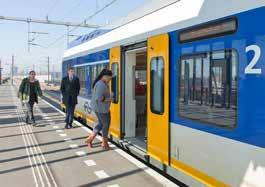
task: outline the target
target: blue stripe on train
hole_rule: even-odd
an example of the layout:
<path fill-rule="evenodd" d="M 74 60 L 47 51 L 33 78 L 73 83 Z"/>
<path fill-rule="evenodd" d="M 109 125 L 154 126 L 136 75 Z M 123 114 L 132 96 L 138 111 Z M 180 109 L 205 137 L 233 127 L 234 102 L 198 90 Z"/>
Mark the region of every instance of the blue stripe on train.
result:
<path fill-rule="evenodd" d="M 109 50 L 105 50 L 103 51 L 98 52 L 91 54 L 90 54 L 75 58 L 64 61 L 62 67 L 62 71 L 64 76 L 66 76 L 68 68 L 77 65 L 79 65 L 87 63 L 92 63 L 94 62 L 108 60 L 109 58 Z"/>
<path fill-rule="evenodd" d="M 63 76 L 66 76 L 67 74 L 67 69 L 70 67 L 74 67 L 72 66 L 79 65 L 93 63 L 95 62 L 109 60 L 109 50 L 106 50 L 95 53 L 86 55 L 68 60 L 64 61 L 62 65 L 62 68 Z M 86 72 L 86 79 L 85 83 L 86 87 L 86 97 L 90 97 L 91 95 L 91 87 L 90 89 L 91 82 L 90 77 L 90 73 L 89 68 Z"/>

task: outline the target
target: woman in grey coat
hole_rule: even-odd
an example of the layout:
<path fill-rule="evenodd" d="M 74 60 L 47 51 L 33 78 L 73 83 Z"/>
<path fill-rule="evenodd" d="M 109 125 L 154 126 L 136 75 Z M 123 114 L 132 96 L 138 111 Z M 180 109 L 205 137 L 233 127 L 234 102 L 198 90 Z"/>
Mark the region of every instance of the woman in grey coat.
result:
<path fill-rule="evenodd" d="M 105 69 L 104 68 L 96 79 L 93 84 L 93 88 L 92 97 L 91 103 L 92 109 L 95 113 L 98 119 L 98 123 L 96 127 L 93 129 L 93 133 L 90 134 L 86 140 L 86 144 L 87 143 L 89 147 L 92 147 L 92 143 L 96 136 L 101 130 L 102 132 L 103 139 L 102 146 L 104 149 L 109 149 L 108 138 L 109 129 L 111 117 L 110 114 L 110 105 L 112 101 L 112 97 L 110 93 L 109 84 L 112 78 L 112 72 L 109 70 Z"/>

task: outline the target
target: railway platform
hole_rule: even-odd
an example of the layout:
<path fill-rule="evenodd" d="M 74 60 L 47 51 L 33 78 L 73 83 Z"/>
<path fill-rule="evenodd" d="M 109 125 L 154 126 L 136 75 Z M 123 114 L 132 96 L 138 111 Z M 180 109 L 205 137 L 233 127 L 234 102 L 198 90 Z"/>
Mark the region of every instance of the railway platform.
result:
<path fill-rule="evenodd" d="M 37 126 L 28 125 L 24 123 L 24 117 L 23 108 L 17 97 L 17 92 L 16 87 L 9 84 L 0 85 L 0 176 L 1 186 L 9 187 L 18 186 L 25 186 L 29 187 L 33 186 L 48 187 L 64 186 L 62 187 L 87 186 L 131 187 L 140 186 L 148 187 L 165 186 L 177 186 L 177 185 L 117 147 L 111 143 L 112 150 L 106 151 L 100 147 L 101 136 L 98 136 L 93 149 L 88 149 L 84 142 L 85 139 L 90 130 L 78 122 L 74 122 L 75 128 L 69 130 L 64 129 L 64 114 L 60 111 L 44 100 L 40 99 L 39 103 L 35 108 L 35 113 Z"/>

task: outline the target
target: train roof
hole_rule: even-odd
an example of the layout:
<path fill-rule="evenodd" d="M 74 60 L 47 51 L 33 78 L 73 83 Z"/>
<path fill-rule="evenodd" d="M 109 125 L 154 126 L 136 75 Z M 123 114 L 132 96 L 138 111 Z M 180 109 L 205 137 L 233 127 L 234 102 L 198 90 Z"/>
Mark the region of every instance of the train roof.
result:
<path fill-rule="evenodd" d="M 150 13 L 160 9 L 173 3 L 180 0 L 148 0 L 148 1 L 127 14 L 126 16 L 121 17 L 118 19 L 113 21 L 109 24 L 104 27 L 107 29 L 112 29 L 126 24 L 142 17 Z"/>
<path fill-rule="evenodd" d="M 147 40 L 148 37 L 172 31 L 177 30 L 220 18 L 242 12 L 263 6 L 265 5 L 265 0 L 240 0 L 242 1 L 234 0 L 179 0 L 167 5 L 144 16 L 116 28 L 111 31 L 96 38 L 74 47 L 65 51 L 64 56 L 65 60 L 111 48 L 115 46 L 128 45 L 138 42 Z"/>
<path fill-rule="evenodd" d="M 96 30 L 95 30 L 85 35 L 80 36 L 68 44 L 68 49 L 72 48 L 76 46 L 81 45 L 81 44 L 96 38 L 97 37 L 98 37 L 110 31 L 110 29 L 98 29 Z"/>

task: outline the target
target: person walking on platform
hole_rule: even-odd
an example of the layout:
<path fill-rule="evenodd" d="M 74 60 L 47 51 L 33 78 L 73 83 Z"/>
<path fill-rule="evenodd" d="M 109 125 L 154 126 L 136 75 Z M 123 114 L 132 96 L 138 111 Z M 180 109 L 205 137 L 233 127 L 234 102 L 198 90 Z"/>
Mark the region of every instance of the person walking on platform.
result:
<path fill-rule="evenodd" d="M 96 136 L 101 130 L 102 132 L 103 139 L 102 146 L 104 149 L 109 149 L 108 139 L 108 135 L 111 117 L 110 114 L 110 105 L 113 99 L 111 93 L 110 95 L 109 83 L 112 78 L 112 74 L 111 70 L 103 69 L 99 75 L 93 83 L 93 88 L 91 104 L 92 109 L 95 113 L 98 119 L 98 123 L 96 127 L 93 129 L 93 133 L 91 133 L 88 137 L 85 142 L 89 145 L 88 146 L 92 148 L 92 143 Z"/>
<path fill-rule="evenodd" d="M 18 96 L 22 102 L 23 105 L 26 104 L 27 110 L 26 114 L 26 118 L 25 122 L 28 124 L 32 124 L 31 123 L 35 125 L 36 123 L 33 111 L 34 104 L 37 103 L 38 103 L 38 97 L 41 97 L 42 95 L 42 90 L 41 90 L 39 81 L 35 78 L 36 74 L 35 71 L 30 71 L 28 77 L 23 79 L 20 85 L 18 93 Z"/>
<path fill-rule="evenodd" d="M 75 77 L 75 72 L 73 67 L 70 67 L 68 70 L 68 75 L 62 79 L 60 88 L 62 95 L 62 101 L 66 108 L 66 116 L 65 121 L 66 123 L 65 128 L 67 129 L 72 128 L 72 126 L 74 115 L 75 107 L 77 103 L 77 98 L 79 94 L 80 90 L 80 84 L 79 79 L 76 75 Z"/>

